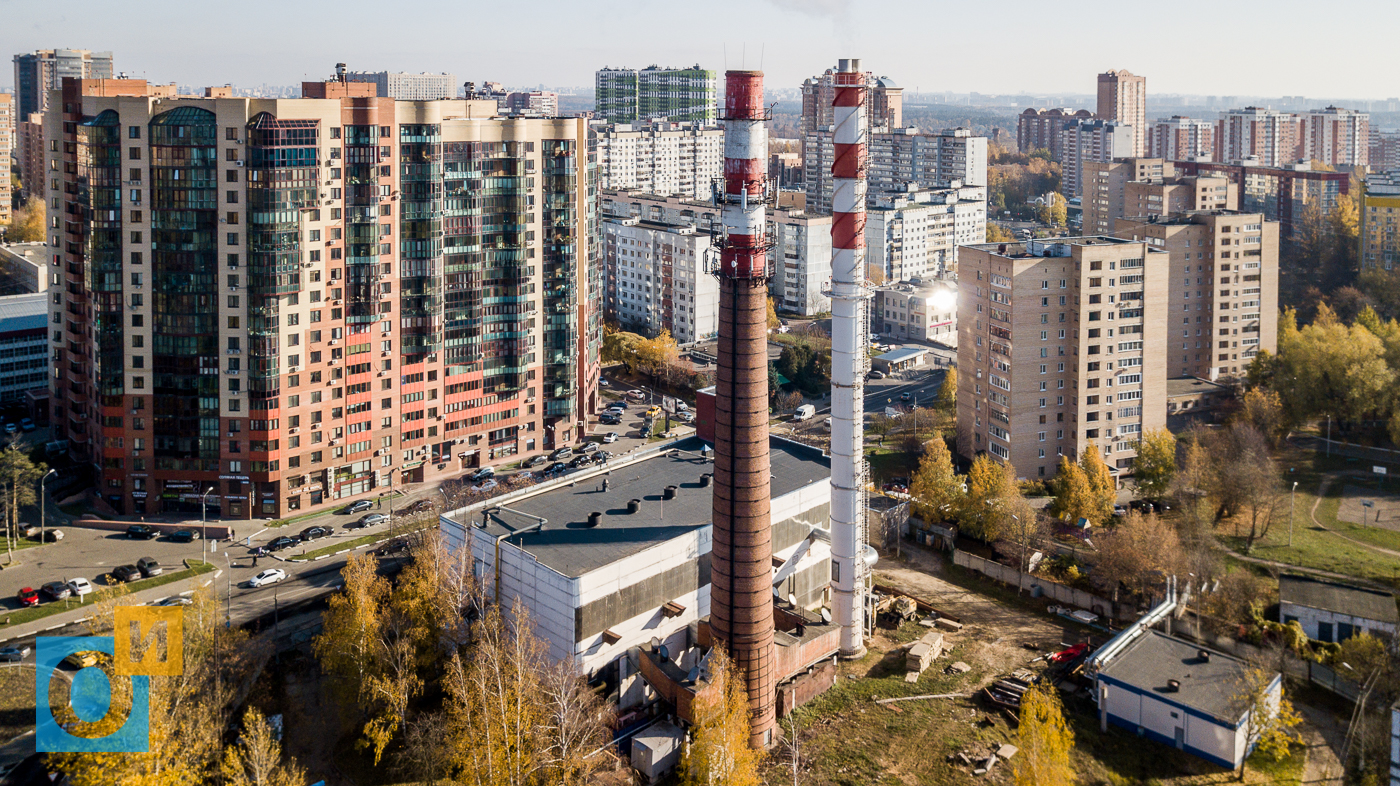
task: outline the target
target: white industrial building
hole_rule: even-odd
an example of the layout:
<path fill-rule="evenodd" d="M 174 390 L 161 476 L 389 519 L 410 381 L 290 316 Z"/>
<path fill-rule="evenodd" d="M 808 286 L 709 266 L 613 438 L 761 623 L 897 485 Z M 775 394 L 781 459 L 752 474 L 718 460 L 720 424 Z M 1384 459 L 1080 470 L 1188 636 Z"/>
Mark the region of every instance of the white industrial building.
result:
<path fill-rule="evenodd" d="M 1392 593 L 1285 573 L 1279 577 L 1280 619 L 1285 624 L 1296 620 L 1310 639 L 1326 642 L 1340 642 L 1364 632 L 1384 641 L 1390 641 L 1395 637 L 1400 619 Z"/>
<path fill-rule="evenodd" d="M 709 200 L 713 182 L 723 175 L 723 129 L 713 124 L 658 122 L 621 123 L 595 126 L 600 187 L 605 189 L 638 190 L 652 194 Z"/>
<path fill-rule="evenodd" d="M 605 268 L 605 313 L 624 326 L 636 326 L 646 332 L 669 330 L 678 344 L 686 345 L 714 338 L 718 332 L 718 280 L 705 271 L 706 255 L 711 245 L 711 236 L 688 224 L 667 224 L 630 217 L 604 220 L 603 225 Z"/>
<path fill-rule="evenodd" d="M 713 454 L 692 437 L 441 515 L 441 528 L 450 550 L 469 549 L 474 574 L 494 600 L 524 604 L 555 661 L 569 658 L 624 709 L 646 701 L 646 685 L 638 675 L 637 651 L 657 640 L 681 668 L 693 667 L 698 623 L 709 614 Z M 825 603 L 830 577 L 828 520 L 831 494 L 829 462 L 820 450 L 776 439 L 771 444 L 773 545 L 776 594 L 810 610 Z"/>
<path fill-rule="evenodd" d="M 986 243 L 986 187 L 965 186 L 955 181 L 950 188 L 922 189 L 911 183 L 902 189 L 875 194 L 870 197 L 865 228 L 866 264 L 882 272 L 886 281 L 907 281 L 912 279 L 949 275 L 956 271 L 957 246 Z"/>

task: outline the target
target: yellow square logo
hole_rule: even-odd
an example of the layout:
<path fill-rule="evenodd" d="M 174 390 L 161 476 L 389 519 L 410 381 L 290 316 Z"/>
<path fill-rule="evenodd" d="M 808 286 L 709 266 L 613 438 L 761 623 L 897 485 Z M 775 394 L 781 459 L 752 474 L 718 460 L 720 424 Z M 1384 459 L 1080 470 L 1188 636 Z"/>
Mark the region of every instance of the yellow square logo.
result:
<path fill-rule="evenodd" d="M 182 644 L 183 607 L 118 606 L 115 610 L 114 637 L 114 670 L 119 675 L 173 676 L 183 672 Z"/>

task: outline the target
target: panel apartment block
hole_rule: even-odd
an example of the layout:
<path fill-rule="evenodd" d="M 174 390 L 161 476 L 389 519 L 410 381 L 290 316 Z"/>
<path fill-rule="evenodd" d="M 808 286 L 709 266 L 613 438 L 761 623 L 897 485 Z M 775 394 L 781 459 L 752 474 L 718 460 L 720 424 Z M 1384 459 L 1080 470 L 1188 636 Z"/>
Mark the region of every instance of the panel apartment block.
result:
<path fill-rule="evenodd" d="M 631 331 L 654 334 L 664 329 L 670 331 L 677 343 L 685 345 L 714 338 L 718 330 L 718 280 L 706 271 L 706 255 L 710 253 L 711 239 L 708 231 L 699 231 L 693 226 L 660 223 L 629 218 L 603 220 L 603 238 L 606 278 L 604 292 L 606 314 Z"/>
<path fill-rule="evenodd" d="M 907 190 L 885 192 L 877 195 L 867 213 L 865 235 L 867 252 L 866 265 L 873 270 L 880 270 L 886 281 L 902 281 L 919 278 L 947 276 L 955 272 L 958 246 L 984 243 L 986 239 L 986 189 L 979 187 L 922 190 L 912 186 Z"/>
<path fill-rule="evenodd" d="M 1170 259 L 1170 298 L 1165 322 L 1167 371 L 1173 376 L 1196 377 L 1216 382 L 1242 378 L 1260 349 L 1275 352 L 1277 336 L 1279 224 L 1265 221 L 1262 214 L 1220 210 L 1198 210 L 1175 214 L 1131 217 L 1116 219 L 1116 236 L 1144 241 Z"/>
<path fill-rule="evenodd" d="M 200 493 L 211 487 L 210 509 L 230 518 L 273 517 L 328 507 L 393 486 L 429 481 L 575 441 L 578 422 L 595 408 L 600 317 L 593 168 L 584 120 L 495 119 L 495 102 L 397 102 L 355 82 L 304 83 L 302 99 L 154 97 L 140 81 L 108 80 L 100 96 L 69 79 L 44 120 L 51 168 L 62 182 L 50 191 L 50 215 L 68 217 L 50 238 L 56 272 L 64 277 L 64 299 L 51 310 L 54 439 L 68 439 L 73 457 L 97 466 L 102 500 L 126 514 L 198 511 Z"/>
<path fill-rule="evenodd" d="M 1236 162 L 1255 158 L 1259 165 L 1271 167 L 1290 165 L 1304 155 L 1303 131 L 1299 118 L 1292 114 L 1259 107 L 1247 107 L 1222 113 L 1216 123 L 1214 160 L 1218 162 Z"/>
<path fill-rule="evenodd" d="M 1215 127 L 1212 122 L 1180 116 L 1173 116 L 1168 118 L 1159 119 L 1152 123 L 1149 132 L 1147 156 L 1169 160 L 1182 160 L 1198 156 L 1210 156 L 1214 154 L 1214 139 Z"/>
<path fill-rule="evenodd" d="M 911 183 L 919 188 L 946 188 L 960 186 L 987 186 L 987 139 L 963 128 L 947 129 L 937 134 L 918 133 L 916 129 L 908 128 L 886 133 L 874 133 L 868 136 L 868 206 L 882 192 L 907 190 Z M 830 213 L 834 183 L 831 173 L 835 152 L 831 128 L 827 125 L 808 135 L 804 140 L 804 173 L 807 210 L 816 213 Z"/>
<path fill-rule="evenodd" d="M 1067 123 L 1093 119 L 1093 114 L 1088 110 L 1075 110 L 1068 108 L 1054 108 L 1045 110 L 1032 108 L 1028 108 L 1018 116 L 1017 139 L 1019 152 L 1028 154 L 1040 149 L 1048 150 L 1053 161 L 1061 161 L 1061 132 Z"/>
<path fill-rule="evenodd" d="M 346 74 L 347 81 L 376 84 L 378 96 L 408 101 L 426 101 L 455 98 L 459 95 L 460 84 L 454 74 L 445 72 L 439 73 L 374 72 L 352 71 Z"/>
<path fill-rule="evenodd" d="M 1147 155 L 1146 129 L 1146 78 L 1134 75 L 1125 70 L 1112 70 L 1098 75 L 1097 86 L 1097 118 L 1129 125 L 1136 132 L 1131 144 L 1131 151 L 1124 154 L 1140 157 Z"/>
<path fill-rule="evenodd" d="M 11 218 L 11 179 L 8 171 L 15 144 L 14 130 L 15 106 L 13 94 L 0 93 L 0 161 L 5 171 L 0 172 L 0 224 L 10 223 Z"/>
<path fill-rule="evenodd" d="M 1083 197 L 1083 226 L 1086 232 L 1109 235 L 1115 232 L 1114 220 L 1124 216 L 1162 215 L 1191 210 L 1239 209 L 1239 186 L 1220 175 L 1178 176 L 1173 162 L 1152 158 L 1128 158 L 1105 162 L 1093 162 L 1086 165 L 1085 190 Z"/>
<path fill-rule="evenodd" d="M 1133 155 L 1136 137 L 1135 128 L 1119 122 L 1097 119 L 1067 123 L 1061 131 L 1061 159 L 1063 166 L 1062 191 L 1068 198 L 1081 197 L 1086 186 L 1085 167 L 1092 162 L 1106 162 Z"/>
<path fill-rule="evenodd" d="M 1361 197 L 1360 212 L 1361 263 L 1364 269 L 1382 268 L 1389 271 L 1400 265 L 1400 171 L 1379 172 L 1367 177 L 1365 193 Z"/>
<path fill-rule="evenodd" d="M 689 68 L 676 69 L 651 66 L 644 69 L 605 68 L 595 72 L 595 117 L 607 123 L 625 123 L 654 121 L 714 123 L 718 120 L 716 71 L 703 69 L 696 65 Z"/>
<path fill-rule="evenodd" d="M 692 199 L 709 200 L 713 185 L 723 174 L 723 128 L 701 123 L 654 122 L 650 123 L 625 123 L 595 126 L 600 189 L 638 190 L 663 196 L 681 196 Z"/>
<path fill-rule="evenodd" d="M 959 454 L 969 458 L 984 452 L 1014 465 L 1019 477 L 1054 477 L 1061 454 L 1076 460 L 1089 445 L 1097 445 L 1111 469 L 1129 471 L 1142 432 L 1166 425 L 1166 389 L 1167 255 L 1144 242 L 1105 237 L 1079 237 L 1055 241 L 971 246 L 961 249 L 958 308 L 958 392 L 957 437 Z"/>

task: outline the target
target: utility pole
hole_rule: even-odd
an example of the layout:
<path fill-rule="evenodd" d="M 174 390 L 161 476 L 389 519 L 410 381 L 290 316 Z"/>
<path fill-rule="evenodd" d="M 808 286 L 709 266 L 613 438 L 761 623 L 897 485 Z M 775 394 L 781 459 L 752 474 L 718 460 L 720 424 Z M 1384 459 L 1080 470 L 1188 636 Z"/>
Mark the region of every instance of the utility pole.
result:
<path fill-rule="evenodd" d="M 1293 544 L 1294 506 L 1295 508 L 1296 490 L 1298 482 L 1294 481 L 1292 485 L 1292 489 L 1290 495 L 1290 514 L 1289 537 L 1288 546 L 1291 548 Z"/>

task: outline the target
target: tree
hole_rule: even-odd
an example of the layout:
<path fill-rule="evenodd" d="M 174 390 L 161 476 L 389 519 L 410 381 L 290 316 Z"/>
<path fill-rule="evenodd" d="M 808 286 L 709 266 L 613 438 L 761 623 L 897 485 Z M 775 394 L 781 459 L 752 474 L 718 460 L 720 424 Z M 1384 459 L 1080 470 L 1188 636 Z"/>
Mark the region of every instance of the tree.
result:
<path fill-rule="evenodd" d="M 1212 520 L 1209 495 L 1213 482 L 1210 456 L 1203 442 L 1201 430 L 1193 429 L 1186 438 L 1187 442 L 1181 469 L 1173 479 L 1172 491 L 1182 528 L 1188 539 L 1198 543 L 1206 541 L 1211 537 L 1210 528 Z"/>
<path fill-rule="evenodd" d="M 250 707 L 244 712 L 241 733 L 236 744 L 226 747 L 220 768 L 225 782 L 229 786 L 303 786 L 306 781 L 306 772 L 292 758 L 283 763 L 280 744 L 266 718 L 256 707 Z"/>
<path fill-rule="evenodd" d="M 345 698 L 361 696 L 368 679 L 376 673 L 380 665 L 378 657 L 383 628 L 382 609 L 389 591 L 388 581 L 377 574 L 377 559 L 369 553 L 350 557 L 341 573 L 344 583 L 342 590 L 329 596 L 327 610 L 323 615 L 323 629 L 312 642 L 312 648 L 323 669 L 337 677 Z"/>
<path fill-rule="evenodd" d="M 866 427 L 867 431 L 878 436 L 880 441 L 880 445 L 883 446 L 885 437 L 897 427 L 898 419 L 883 412 L 879 412 L 872 415 L 869 422 Z"/>
<path fill-rule="evenodd" d="M 937 395 L 935 407 L 941 412 L 950 417 L 955 417 L 957 408 L 957 370 L 954 366 L 945 370 L 944 378 Z"/>
<path fill-rule="evenodd" d="M 1217 516 L 1226 511 L 1234 515 L 1237 535 L 1242 515 L 1248 522 L 1245 550 L 1249 554 L 1255 543 L 1267 535 L 1281 512 L 1282 487 L 1264 436 L 1250 424 L 1237 422 L 1218 439 L 1212 454 L 1215 482 L 1214 495 L 1217 505 Z"/>
<path fill-rule="evenodd" d="M 1074 737 L 1064 718 L 1063 708 L 1056 688 L 1048 682 L 1042 682 L 1028 690 L 1022 697 L 1019 715 L 1018 741 L 1020 750 L 1013 764 L 1013 775 L 1015 786 L 1069 786 L 1075 780 L 1072 756 Z"/>
<path fill-rule="evenodd" d="M 592 782 L 605 759 L 594 754 L 610 742 L 615 710 L 578 677 L 578 665 L 569 659 L 544 668 L 539 684 L 539 693 L 542 700 L 543 726 L 541 762 L 545 783 L 569 786 L 583 786 Z"/>
<path fill-rule="evenodd" d="M 767 298 L 767 326 L 770 331 L 779 328 L 782 324 L 776 312 L 775 302 L 772 296 Z"/>
<path fill-rule="evenodd" d="M 988 222 L 986 228 L 986 243 L 1010 243 L 1015 242 L 1015 238 L 1013 234 L 996 223 Z"/>
<path fill-rule="evenodd" d="M 1133 466 L 1137 489 L 1143 496 L 1154 500 L 1163 498 L 1170 491 L 1176 472 L 1176 458 L 1177 444 L 1176 437 L 1166 428 L 1147 431 L 1138 444 Z"/>
<path fill-rule="evenodd" d="M 681 762 L 682 783 L 691 786 L 758 786 L 760 782 L 758 770 L 761 754 L 749 747 L 749 719 L 748 704 L 743 675 L 720 644 L 711 651 L 709 666 L 709 681 L 696 694 L 692 707 L 693 726 L 691 739 L 684 749 Z"/>
<path fill-rule="evenodd" d="M 1132 511 L 1113 527 L 1096 536 L 1095 543 L 1098 553 L 1094 575 L 1115 591 L 1121 587 L 1134 594 L 1145 595 L 1157 584 L 1157 577 L 1187 572 L 1180 569 L 1185 551 L 1176 529 L 1167 521 L 1154 514 L 1144 515 L 1137 511 Z"/>
<path fill-rule="evenodd" d="M 18 243 L 41 242 L 45 239 L 46 213 L 45 201 L 37 197 L 29 197 L 21 208 L 13 212 L 11 222 L 5 235 L 7 242 Z"/>
<path fill-rule="evenodd" d="M 1052 203 L 1049 209 L 1049 223 L 1058 227 L 1064 227 L 1067 222 L 1067 202 L 1064 196 L 1058 192 L 1052 193 Z"/>
<path fill-rule="evenodd" d="M 1239 415 L 1244 421 L 1252 426 L 1265 437 L 1270 447 L 1275 448 L 1279 446 L 1289 430 L 1281 398 L 1277 392 L 1257 388 L 1246 391 L 1242 401 L 1242 405 Z"/>
<path fill-rule="evenodd" d="M 874 286 L 878 286 L 884 284 L 887 278 L 881 265 L 877 264 L 866 264 L 866 273 L 867 281 Z"/>
<path fill-rule="evenodd" d="M 962 481 L 954 472 L 951 454 L 943 438 L 937 437 L 928 442 L 918 468 L 911 481 L 910 489 L 915 515 L 928 522 L 946 521 L 955 517 L 963 494 Z"/>
<path fill-rule="evenodd" d="M 654 338 L 646 339 L 637 344 L 636 353 L 640 367 L 654 377 L 662 373 L 667 366 L 679 360 L 679 349 L 669 330 L 664 329 Z"/>
<path fill-rule="evenodd" d="M 1088 484 L 1090 493 L 1089 521 L 1096 526 L 1101 526 L 1112 518 L 1117 497 L 1116 484 L 1114 477 L 1104 462 L 1097 446 L 1090 444 L 1080 459 L 1080 466 L 1083 471 Z"/>
<path fill-rule="evenodd" d="M 632 371 L 637 371 L 638 349 L 646 339 L 639 334 L 621 331 L 611 333 L 605 336 L 600 349 L 600 359 L 604 362 L 619 362 L 624 364 Z"/>
<path fill-rule="evenodd" d="M 35 465 L 26 454 L 12 447 L 0 451 L 0 492 L 4 497 L 0 500 L 4 513 L 4 533 L 6 540 L 8 563 L 14 563 L 13 548 L 19 535 L 20 515 L 23 508 L 33 504 L 37 501 L 36 486 L 47 471 L 47 467 L 42 464 Z"/>
<path fill-rule="evenodd" d="M 1023 500 L 1015 482 L 1015 469 L 1011 464 L 1002 465 L 985 453 L 975 458 L 967 476 L 968 489 L 965 502 L 961 507 L 959 518 L 961 531 L 970 536 L 988 543 L 993 543 L 1001 537 L 1011 522 L 1010 515 L 1015 512 L 1009 502 L 1019 498 Z"/>
<path fill-rule="evenodd" d="M 780 411 L 785 411 L 794 410 L 802 404 L 803 398 L 802 394 L 798 391 L 779 393 L 776 397 L 776 408 Z"/>
<path fill-rule="evenodd" d="M 1244 717 L 1244 740 L 1246 750 L 1254 750 L 1278 761 L 1288 753 L 1290 744 L 1302 740 L 1292 729 L 1301 722 L 1301 718 L 1284 695 L 1279 673 L 1259 667 L 1252 667 L 1243 674 L 1237 684 L 1233 702 L 1238 713 Z M 1237 779 L 1244 781 L 1247 759 L 1242 758 Z M 1275 684 L 1279 685 L 1276 698 L 1274 691 Z"/>

